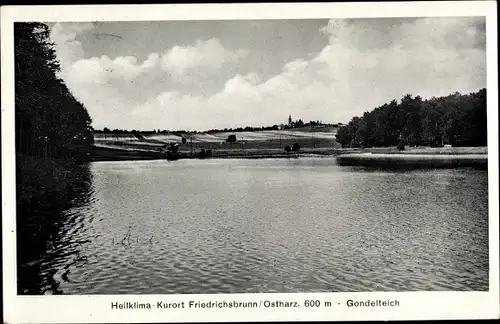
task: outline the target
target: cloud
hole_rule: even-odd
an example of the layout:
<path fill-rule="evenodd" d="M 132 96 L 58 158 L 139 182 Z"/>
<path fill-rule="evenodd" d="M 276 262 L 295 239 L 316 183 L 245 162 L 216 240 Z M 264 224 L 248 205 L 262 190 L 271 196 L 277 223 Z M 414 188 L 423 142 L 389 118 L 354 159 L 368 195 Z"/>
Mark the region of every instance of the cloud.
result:
<path fill-rule="evenodd" d="M 93 25 L 89 23 L 82 24 L 56 23 L 51 30 L 51 38 L 56 44 L 57 55 L 61 63 L 64 75 L 78 79 L 82 82 L 103 84 L 112 79 L 123 79 L 127 81 L 132 80 L 144 74 L 161 72 L 166 73 L 184 83 L 186 77 L 196 77 L 196 75 L 219 69 L 225 64 L 236 63 L 249 52 L 245 50 L 232 50 L 224 48 L 219 40 L 213 38 L 205 41 L 198 40 L 194 45 L 180 46 L 175 46 L 160 53 L 152 53 L 141 64 L 135 56 L 121 56 L 111 59 L 105 55 L 99 57 L 85 58 L 82 43 L 76 40 L 78 33 L 86 32 L 93 29 Z"/>
<path fill-rule="evenodd" d="M 73 62 L 84 57 L 84 51 L 81 42 L 76 40 L 76 36 L 80 33 L 94 29 L 93 28 L 93 24 L 89 23 L 56 23 L 51 29 L 50 37 L 55 44 L 56 53 L 62 69 L 65 70 L 69 68 Z"/>
<path fill-rule="evenodd" d="M 270 78 L 260 78 L 258 66 L 249 67 L 247 73 L 234 75 L 215 93 L 203 95 L 178 91 L 168 86 L 168 82 L 158 82 L 158 74 L 169 73 L 169 78 L 179 81 L 196 79 L 189 74 L 216 72 L 226 63 L 236 64 L 249 52 L 227 50 L 215 39 L 186 46 L 175 46 L 162 53 L 154 53 L 141 63 L 133 57 L 120 57 L 113 59 L 106 57 L 76 60 L 70 67 L 66 79 L 76 96 L 80 96 L 94 118 L 96 127 L 111 127 L 145 129 L 202 129 L 274 124 L 284 122 L 290 113 L 295 119 L 346 122 L 352 117 L 409 93 L 426 97 L 444 95 L 457 91 L 466 92 L 474 91 L 486 85 L 486 59 L 484 33 L 484 18 L 430 18 L 426 19 L 361 19 L 331 20 L 317 33 L 322 33 L 329 38 L 323 49 L 308 59 L 298 58 L 284 64 L 280 72 Z M 162 87 L 156 92 L 147 91 L 153 83 Z M 204 82 L 193 82 L 192 87 L 202 87 Z M 78 54 L 77 44 L 70 42 Z"/>
<path fill-rule="evenodd" d="M 94 125 L 106 125 L 123 128 L 135 123 L 133 116 L 138 107 L 152 107 L 152 102 L 160 106 L 169 97 L 163 93 L 165 84 L 180 83 L 189 83 L 218 72 L 224 65 L 233 64 L 245 57 L 248 52 L 244 50 L 231 50 L 223 47 L 219 40 L 213 38 L 205 41 L 196 41 L 193 45 L 181 46 L 175 46 L 160 53 L 152 53 L 141 63 L 135 56 L 119 56 L 112 59 L 106 55 L 95 57 L 86 58 L 84 48 L 81 41 L 77 40 L 79 35 L 83 33 L 93 31 L 94 27 L 92 23 L 56 23 L 51 29 L 51 38 L 55 45 L 56 53 L 61 65 L 61 76 L 75 96 L 79 100 L 87 107 L 94 121 Z M 153 111 L 163 117 L 161 108 Z M 181 102 L 185 105 L 189 97 Z"/>
<path fill-rule="evenodd" d="M 242 50 L 232 51 L 224 48 L 218 40 L 213 38 L 206 41 L 197 41 L 196 44 L 189 46 L 175 46 L 162 55 L 161 60 L 161 65 L 165 70 L 170 72 L 177 76 L 184 76 L 188 73 L 192 73 L 198 69 L 206 69 L 215 70 L 220 68 L 225 63 L 235 63 L 249 52 Z"/>

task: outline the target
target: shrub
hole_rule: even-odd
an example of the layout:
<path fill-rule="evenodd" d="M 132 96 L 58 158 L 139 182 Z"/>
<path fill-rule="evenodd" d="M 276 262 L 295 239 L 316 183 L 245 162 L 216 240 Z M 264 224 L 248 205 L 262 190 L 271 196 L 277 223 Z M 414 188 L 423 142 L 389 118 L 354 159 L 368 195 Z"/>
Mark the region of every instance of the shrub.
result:
<path fill-rule="evenodd" d="M 177 153 L 179 148 L 179 145 L 176 143 L 171 143 L 169 146 L 168 150 L 174 153 Z"/>
<path fill-rule="evenodd" d="M 405 146 L 404 142 L 399 142 L 399 145 L 398 143 L 397 149 L 402 151 L 405 150 Z"/>
<path fill-rule="evenodd" d="M 166 155 L 167 160 L 177 160 L 179 157 L 180 156 L 176 153 L 169 151 L 168 152 L 167 150 Z"/>
<path fill-rule="evenodd" d="M 208 157 L 212 157 L 212 151 L 213 150 L 209 149 L 207 150 L 206 151 L 206 156 Z"/>
<path fill-rule="evenodd" d="M 288 144 L 286 147 L 285 145 L 285 150 L 286 152 L 290 152 L 291 150 L 291 148 Z"/>
<path fill-rule="evenodd" d="M 199 158 L 205 158 L 207 155 L 206 151 L 204 150 L 206 149 L 201 149 L 201 150 L 198 155 Z"/>
<path fill-rule="evenodd" d="M 182 144 L 186 144 L 187 141 L 185 137 L 182 137 L 182 141 L 181 139 Z"/>
<path fill-rule="evenodd" d="M 298 143 L 294 143 L 292 147 L 292 151 L 297 151 L 301 148 L 300 147 Z"/>
<path fill-rule="evenodd" d="M 236 142 L 237 138 L 236 140 L 236 135 L 232 134 L 228 136 L 226 140 L 226 142 L 232 143 Z"/>

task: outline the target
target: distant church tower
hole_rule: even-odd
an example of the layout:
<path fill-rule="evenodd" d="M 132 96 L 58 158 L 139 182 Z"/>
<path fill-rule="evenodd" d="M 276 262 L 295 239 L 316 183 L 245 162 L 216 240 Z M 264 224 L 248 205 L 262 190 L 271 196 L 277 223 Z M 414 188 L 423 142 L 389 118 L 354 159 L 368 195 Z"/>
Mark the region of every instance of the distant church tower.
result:
<path fill-rule="evenodd" d="M 290 129 L 292 126 L 292 119 L 290 114 L 289 116 L 288 121 L 288 125 Z"/>

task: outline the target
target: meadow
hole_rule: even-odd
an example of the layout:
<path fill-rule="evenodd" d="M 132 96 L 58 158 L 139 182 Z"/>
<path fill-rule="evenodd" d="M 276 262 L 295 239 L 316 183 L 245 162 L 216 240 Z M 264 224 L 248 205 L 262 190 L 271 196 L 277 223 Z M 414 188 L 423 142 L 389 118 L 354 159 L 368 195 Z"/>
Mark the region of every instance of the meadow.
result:
<path fill-rule="evenodd" d="M 336 132 L 335 128 L 319 131 L 310 131 L 307 127 L 307 131 L 303 129 L 242 132 L 199 133 L 185 134 L 186 143 L 182 145 L 182 136 L 171 134 L 155 134 L 147 135 L 121 134 L 101 133 L 95 134 L 95 146 L 102 148 L 127 150 L 138 151 L 158 151 L 172 143 L 180 144 L 179 152 L 184 153 L 196 152 L 209 149 L 213 151 L 214 156 L 221 155 L 237 155 L 241 154 L 250 155 L 262 153 L 285 153 L 284 149 L 287 145 L 292 146 L 296 143 L 300 145 L 302 151 L 314 150 L 320 152 L 340 147 L 335 138 Z M 230 143 L 226 142 L 227 137 L 232 134 L 236 135 L 237 139 L 235 143 Z"/>

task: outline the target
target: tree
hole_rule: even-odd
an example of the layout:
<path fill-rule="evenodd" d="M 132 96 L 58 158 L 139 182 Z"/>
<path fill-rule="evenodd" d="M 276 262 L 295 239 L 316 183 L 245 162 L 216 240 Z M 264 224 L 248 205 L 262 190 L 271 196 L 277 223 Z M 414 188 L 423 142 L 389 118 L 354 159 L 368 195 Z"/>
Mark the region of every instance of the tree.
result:
<path fill-rule="evenodd" d="M 231 143 L 232 143 L 236 142 L 237 138 L 236 139 L 236 135 L 232 134 L 230 135 L 226 138 L 226 142 Z"/>
<path fill-rule="evenodd" d="M 168 147 L 168 150 L 173 153 L 177 153 L 179 148 L 179 144 L 177 143 L 170 143 Z"/>
<path fill-rule="evenodd" d="M 421 117 L 420 113 L 422 109 L 422 102 L 421 97 L 418 96 L 414 98 L 410 95 L 406 95 L 401 101 L 400 108 L 402 124 L 401 130 L 402 140 L 406 143 L 412 145 L 417 145 L 420 143 L 422 130 Z"/>
<path fill-rule="evenodd" d="M 340 127 L 336 135 L 337 141 L 344 147 L 392 146 L 396 145 L 401 148 L 405 145 L 430 145 L 451 144 L 455 146 L 467 145 L 472 146 L 485 146 L 487 141 L 486 102 L 486 89 L 482 89 L 475 93 L 464 95 L 457 93 L 451 94 L 445 97 L 433 98 L 424 101 L 420 96 L 405 95 L 399 103 L 395 100 L 376 108 L 370 112 L 364 113 L 362 117 L 353 117 L 349 123 Z"/>
<path fill-rule="evenodd" d="M 298 151 L 300 149 L 300 145 L 298 143 L 294 143 L 292 147 L 292 151 Z"/>
<path fill-rule="evenodd" d="M 351 139 L 351 135 L 347 126 L 343 126 L 338 129 L 336 136 L 336 141 L 340 143 L 342 147 L 349 147 L 351 143 L 352 137 Z"/>
<path fill-rule="evenodd" d="M 57 77 L 60 67 L 55 55 L 54 45 L 49 41 L 49 29 L 47 25 L 40 23 L 15 23 L 14 27 L 15 59 L 15 94 L 16 152 L 24 154 L 44 157 L 71 158 L 80 158 L 86 156 L 89 151 L 93 139 L 89 138 L 91 127 L 91 119 L 85 107 L 73 97 L 62 80 Z M 84 137 L 88 141 L 81 141 Z"/>

